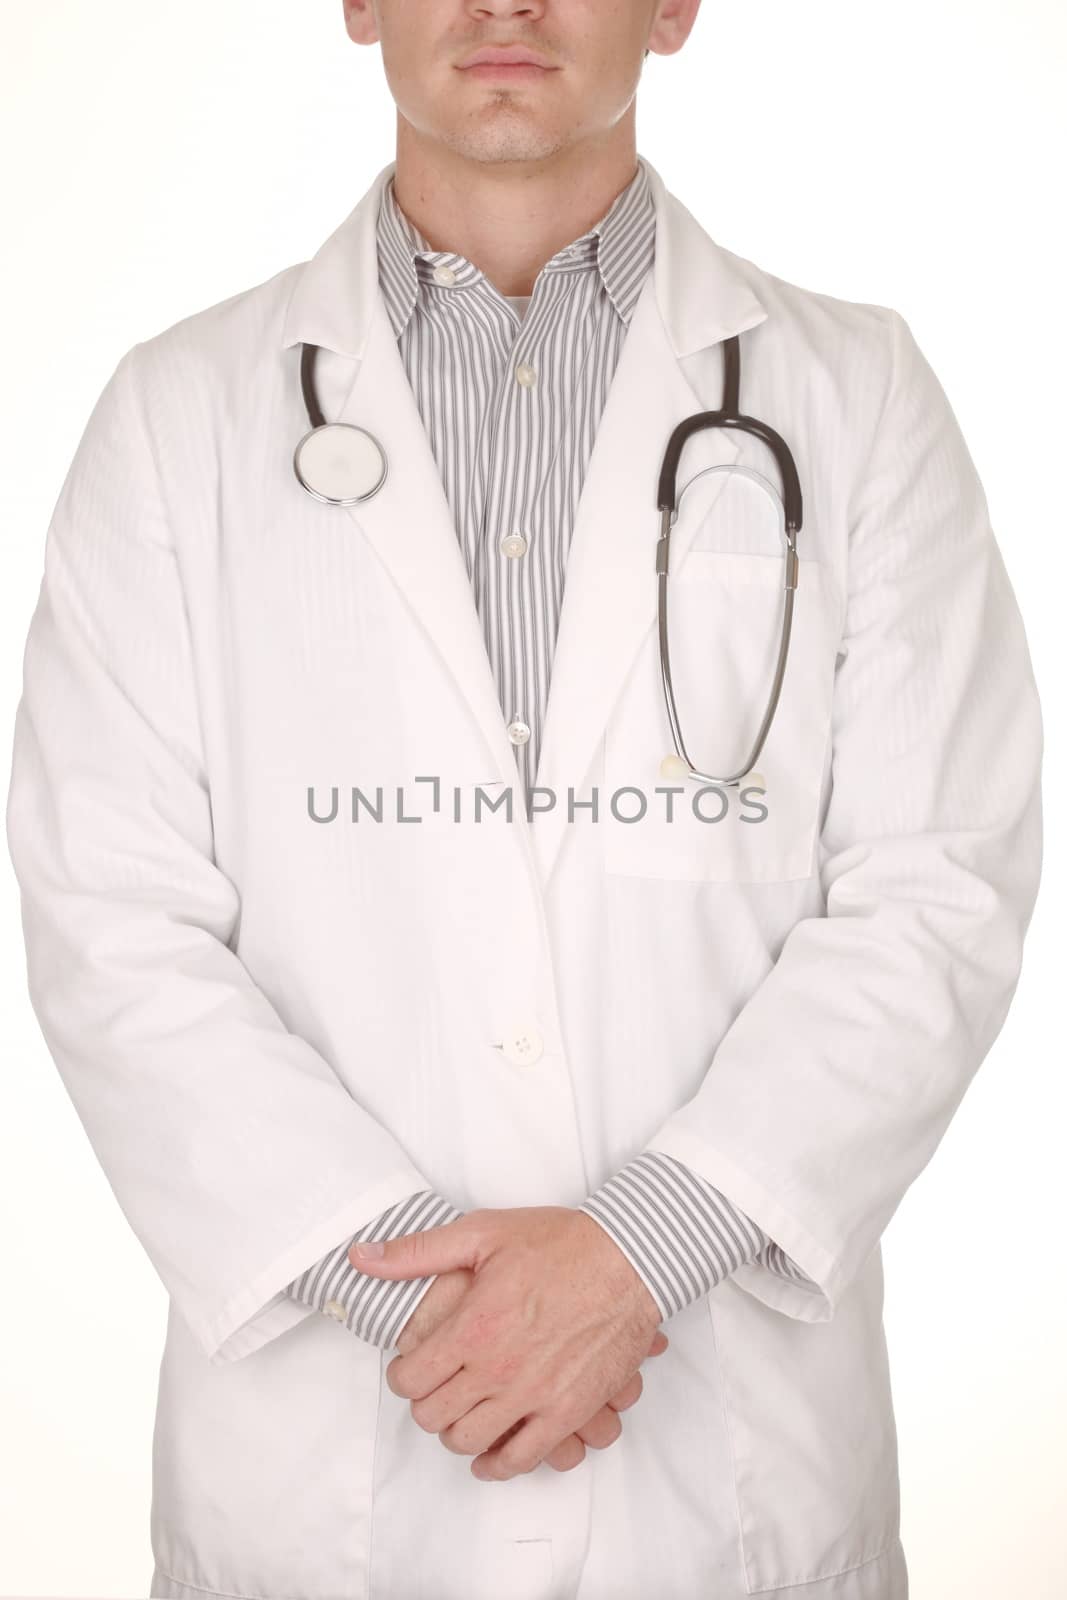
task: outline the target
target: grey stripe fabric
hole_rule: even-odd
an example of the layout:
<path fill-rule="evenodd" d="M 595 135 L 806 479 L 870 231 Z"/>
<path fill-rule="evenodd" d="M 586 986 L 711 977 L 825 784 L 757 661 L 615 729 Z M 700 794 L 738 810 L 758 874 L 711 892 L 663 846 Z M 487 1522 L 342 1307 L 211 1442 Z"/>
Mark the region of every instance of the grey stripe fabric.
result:
<path fill-rule="evenodd" d="M 384 1349 L 395 1343 L 408 1319 L 437 1275 L 394 1281 L 380 1280 L 353 1267 L 346 1252 L 353 1242 L 393 1238 L 442 1225 L 463 1215 L 444 1198 L 426 1189 L 393 1206 L 349 1237 L 287 1287 L 290 1297 L 320 1310 L 339 1321 L 363 1339 Z"/>
<path fill-rule="evenodd" d="M 379 282 L 398 346 L 442 479 L 461 547 L 521 781 L 528 790 L 535 780 L 571 531 L 596 431 L 636 301 L 655 257 L 655 205 L 641 157 L 634 176 L 598 223 L 543 265 L 530 296 L 505 297 L 472 262 L 453 252 L 434 249 L 396 203 L 392 181 L 384 187 L 378 220 Z M 688 1304 L 746 1261 L 759 1257 L 777 1275 L 808 1282 L 796 1265 L 720 1192 L 672 1157 L 647 1150 L 629 1163 L 580 1206 L 608 1232 L 638 1271 L 665 1318 Z M 334 1277 L 351 1239 L 288 1288 L 293 1297 L 322 1310 L 331 1299 L 339 1320 L 376 1344 L 395 1336 L 433 1278 L 373 1284 L 379 1292 L 371 1318 L 362 1311 L 367 1274 Z M 368 1226 L 390 1228 L 392 1237 L 462 1215 L 432 1190 L 423 1192 L 426 1211 L 397 1207 Z"/>
<path fill-rule="evenodd" d="M 475 597 L 492 669 L 523 784 L 533 786 L 563 591 L 569 539 L 597 428 L 632 313 L 654 256 L 655 212 L 645 168 L 640 162 L 635 176 L 598 223 L 542 266 L 524 319 L 473 263 L 450 251 L 435 251 L 396 204 L 391 182 L 383 190 L 379 221 L 379 269 L 383 297 L 439 469 Z"/>
<path fill-rule="evenodd" d="M 707 1292 L 743 1264 L 759 1257 L 776 1275 L 802 1282 L 811 1282 L 776 1243 L 714 1187 L 666 1152 L 646 1150 L 627 1164 L 579 1207 L 602 1225 L 628 1257 L 655 1300 L 665 1319 Z"/>

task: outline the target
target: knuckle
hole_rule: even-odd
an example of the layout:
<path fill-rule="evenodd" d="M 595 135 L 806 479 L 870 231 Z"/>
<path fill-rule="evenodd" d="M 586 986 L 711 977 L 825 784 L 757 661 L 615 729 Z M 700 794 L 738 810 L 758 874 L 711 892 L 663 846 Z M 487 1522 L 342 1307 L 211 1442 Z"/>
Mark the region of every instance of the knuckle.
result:
<path fill-rule="evenodd" d="M 485 1443 L 476 1437 L 476 1429 L 469 1424 L 464 1426 L 465 1419 L 461 1419 L 440 1431 L 439 1437 L 442 1444 L 451 1452 L 460 1455 L 475 1455 L 485 1448 Z"/>
<path fill-rule="evenodd" d="M 427 1252 L 425 1233 L 421 1231 L 416 1231 L 410 1234 L 402 1236 L 392 1247 L 390 1252 L 393 1257 L 403 1259 L 407 1262 L 418 1263 L 424 1258 Z"/>
<path fill-rule="evenodd" d="M 421 1342 L 433 1325 L 433 1314 L 425 1310 L 425 1299 L 407 1319 L 396 1342 L 396 1348 L 401 1355 L 409 1353 Z"/>
<path fill-rule="evenodd" d="M 386 1379 L 388 1386 L 393 1393 L 402 1398 L 411 1398 L 407 1391 L 407 1385 L 403 1370 L 397 1361 L 392 1361 L 386 1369 Z"/>
<path fill-rule="evenodd" d="M 549 1402 L 538 1409 L 544 1428 L 554 1430 L 554 1437 L 561 1438 L 575 1429 L 577 1422 L 589 1416 L 590 1395 L 578 1385 L 561 1388 Z"/>
<path fill-rule="evenodd" d="M 410 1409 L 412 1418 L 418 1426 L 426 1432 L 433 1433 L 438 1431 L 434 1424 L 432 1407 L 424 1400 L 413 1400 Z"/>
<path fill-rule="evenodd" d="M 579 1465 L 586 1459 L 586 1448 L 584 1442 L 576 1435 L 572 1435 L 563 1442 L 549 1457 L 544 1458 L 561 1471 L 568 1471 Z"/>
<path fill-rule="evenodd" d="M 447 1430 L 442 1430 L 438 1436 L 440 1443 L 451 1453 L 459 1455 L 469 1455 L 473 1453 L 469 1448 L 462 1448 L 456 1443 L 452 1434 Z"/>
<path fill-rule="evenodd" d="M 622 1432 L 622 1423 L 616 1413 L 609 1413 L 609 1417 L 605 1424 L 603 1437 L 605 1445 L 609 1445 L 617 1441 Z"/>
<path fill-rule="evenodd" d="M 510 1475 L 521 1475 L 533 1471 L 542 1459 L 542 1455 L 536 1450 L 532 1443 L 517 1439 L 506 1444 L 501 1448 L 498 1458 L 500 1468 Z"/>
<path fill-rule="evenodd" d="M 622 1424 L 617 1414 L 609 1406 L 605 1406 L 579 1430 L 581 1437 L 592 1449 L 605 1449 L 620 1437 L 622 1430 Z"/>
<path fill-rule="evenodd" d="M 636 1402 L 643 1392 L 643 1381 L 640 1374 L 636 1374 L 632 1380 L 623 1386 L 607 1403 L 615 1411 L 627 1408 Z"/>

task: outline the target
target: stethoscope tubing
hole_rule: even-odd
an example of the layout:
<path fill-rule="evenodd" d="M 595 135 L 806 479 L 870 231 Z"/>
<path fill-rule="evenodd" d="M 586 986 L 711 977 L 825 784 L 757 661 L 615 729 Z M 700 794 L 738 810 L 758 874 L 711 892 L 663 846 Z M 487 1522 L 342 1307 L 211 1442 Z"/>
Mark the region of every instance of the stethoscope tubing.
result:
<path fill-rule="evenodd" d="M 658 597 L 658 639 L 662 682 L 670 732 L 678 758 L 684 763 L 688 777 L 714 786 L 735 787 L 751 772 L 764 747 L 779 704 L 791 638 L 795 595 L 799 574 L 797 539 L 802 523 L 803 508 L 799 475 L 791 452 L 783 437 L 763 421 L 739 413 L 740 357 L 739 337 L 735 334 L 724 341 L 723 407 L 695 414 L 678 423 L 669 437 L 657 483 L 657 506 L 661 519 L 655 557 Z M 781 478 L 785 544 L 783 616 L 776 663 L 769 695 L 754 743 L 743 765 L 732 773 L 717 775 L 698 768 L 688 754 L 681 728 L 671 674 L 667 598 L 670 532 L 677 515 L 677 473 L 684 444 L 695 433 L 707 427 L 733 428 L 764 440 L 774 455 Z"/>
<path fill-rule="evenodd" d="M 660 531 L 655 551 L 658 603 L 658 636 L 661 676 L 668 720 L 677 757 L 683 762 L 688 777 L 715 786 L 734 787 L 751 772 L 765 744 L 778 707 L 788 658 L 799 569 L 796 541 L 802 525 L 802 492 L 794 459 L 783 437 L 762 420 L 739 413 L 740 348 L 737 334 L 723 343 L 724 376 L 722 408 L 693 414 L 671 430 L 657 482 L 657 508 L 660 513 Z M 761 439 L 774 455 L 781 477 L 785 549 L 783 617 L 772 684 L 757 734 L 745 763 L 733 774 L 715 775 L 698 768 L 688 755 L 677 709 L 671 672 L 667 596 L 671 529 L 678 515 L 677 473 L 685 443 L 699 430 L 712 427 L 737 429 Z M 370 491 L 342 499 L 315 490 L 300 470 L 301 449 L 318 429 L 345 426 L 327 423 L 318 400 L 314 371 L 319 346 L 303 343 L 300 367 L 301 389 L 311 428 L 294 451 L 294 468 L 299 482 L 311 496 L 325 504 L 353 505 L 377 492 L 385 478 L 388 463 L 379 441 L 368 435 L 382 456 L 382 473 Z"/>

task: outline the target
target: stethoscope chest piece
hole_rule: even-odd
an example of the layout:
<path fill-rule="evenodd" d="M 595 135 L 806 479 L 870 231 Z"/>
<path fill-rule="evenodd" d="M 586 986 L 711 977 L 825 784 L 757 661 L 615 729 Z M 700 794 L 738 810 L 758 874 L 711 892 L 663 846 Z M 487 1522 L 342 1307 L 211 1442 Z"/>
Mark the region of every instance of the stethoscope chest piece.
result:
<path fill-rule="evenodd" d="M 354 505 L 373 496 L 384 482 L 387 474 L 387 463 L 384 451 L 375 437 L 366 430 L 353 424 L 333 422 L 314 427 L 303 436 L 294 451 L 293 464 L 297 479 L 308 493 L 325 504 L 343 506 Z"/>

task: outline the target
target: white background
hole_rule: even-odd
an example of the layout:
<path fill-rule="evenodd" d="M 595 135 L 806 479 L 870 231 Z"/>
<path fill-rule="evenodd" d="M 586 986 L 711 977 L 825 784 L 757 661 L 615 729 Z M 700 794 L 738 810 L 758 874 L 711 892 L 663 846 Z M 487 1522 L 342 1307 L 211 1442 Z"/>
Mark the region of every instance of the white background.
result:
<path fill-rule="evenodd" d="M 801 286 L 901 310 L 946 389 L 976 460 L 1027 628 L 1045 716 L 1046 871 L 1013 1011 L 931 1164 L 909 1192 L 885 1235 L 886 1313 L 901 1452 L 904 1539 L 914 1600 L 1049 1600 L 1066 1594 L 1065 1289 L 1063 962 L 1063 829 L 1065 571 L 1064 102 L 1067 18 L 1058 0 L 753 0 L 739 7 L 707 2 L 682 53 L 648 58 L 638 98 L 638 146 L 718 242 Z M 0 488 L 5 579 L 0 589 L 0 719 L 7 745 L 21 681 L 22 645 L 40 581 L 45 531 L 63 476 L 96 397 L 123 352 L 135 342 L 312 254 L 394 153 L 394 112 L 377 51 L 347 41 L 340 6 L 265 0 L 3 4 L 1 71 L 4 380 L 0 394 Z M 151 1429 L 166 1310 L 164 1291 L 116 1205 L 57 1076 L 26 998 L 17 888 L 5 851 L 0 859 L 3 1061 L 0 1088 L 0 1595 L 141 1597 L 148 1593 Z"/>

